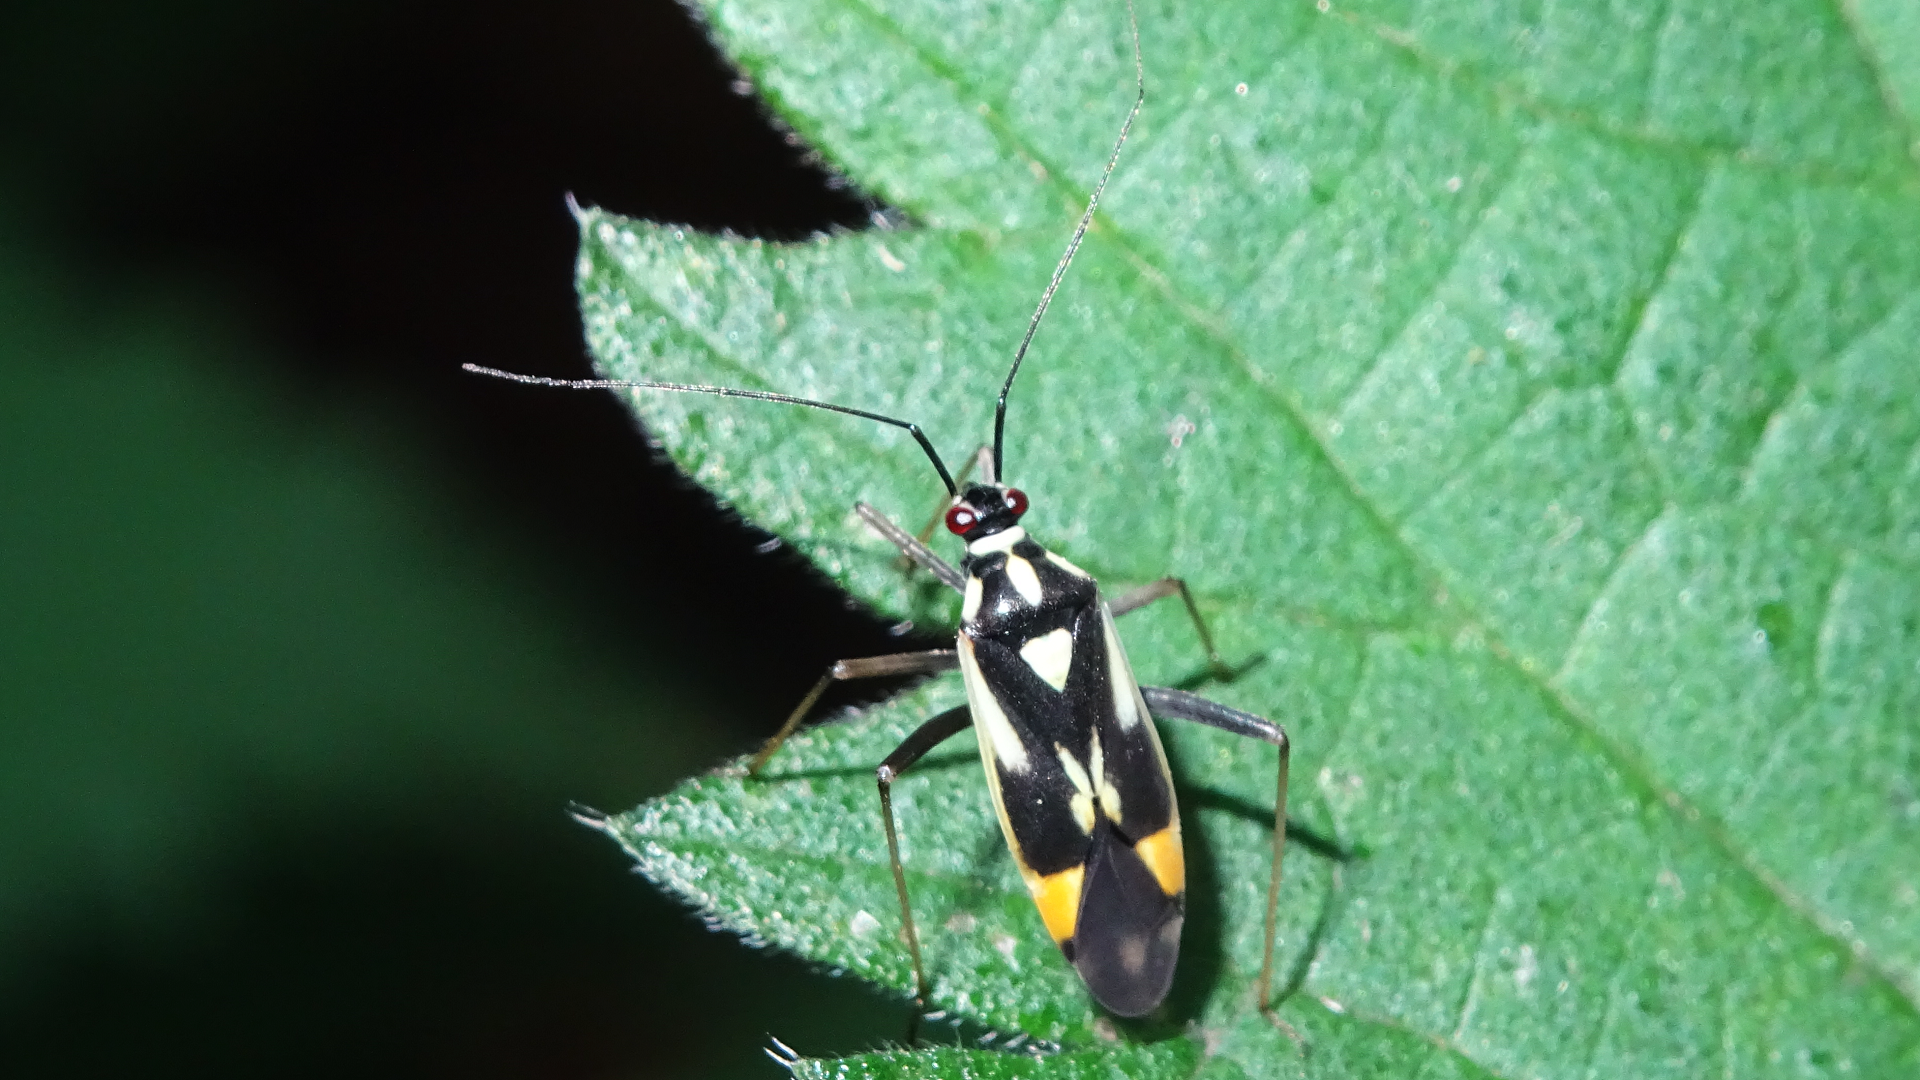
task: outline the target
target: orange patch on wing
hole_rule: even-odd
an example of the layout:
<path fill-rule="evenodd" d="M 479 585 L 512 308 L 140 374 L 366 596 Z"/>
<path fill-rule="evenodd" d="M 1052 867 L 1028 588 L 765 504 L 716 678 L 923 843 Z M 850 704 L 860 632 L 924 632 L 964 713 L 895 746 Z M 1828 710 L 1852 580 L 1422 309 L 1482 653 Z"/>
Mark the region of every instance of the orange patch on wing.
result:
<path fill-rule="evenodd" d="M 1184 889 L 1184 867 L 1183 848 L 1178 824 L 1176 823 L 1138 841 L 1134 846 L 1135 851 L 1153 874 L 1163 891 L 1169 896 L 1178 896 Z"/>
<path fill-rule="evenodd" d="M 1085 868 L 1076 866 L 1047 876 L 1033 875 L 1027 876 L 1027 884 L 1050 936 L 1058 943 L 1063 943 L 1072 938 L 1076 925 Z"/>

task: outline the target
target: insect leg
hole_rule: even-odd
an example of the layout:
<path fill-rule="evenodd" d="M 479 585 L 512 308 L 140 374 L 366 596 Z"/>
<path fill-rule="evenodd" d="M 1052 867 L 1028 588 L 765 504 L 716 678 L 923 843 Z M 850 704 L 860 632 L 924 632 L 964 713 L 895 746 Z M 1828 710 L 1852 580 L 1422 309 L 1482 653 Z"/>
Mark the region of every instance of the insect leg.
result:
<path fill-rule="evenodd" d="M 839 661 L 830 666 L 820 679 L 795 708 L 782 726 L 763 746 L 748 765 L 748 776 L 756 776 L 770 758 L 795 730 L 828 688 L 835 682 L 855 679 L 914 674 L 930 674 L 952 670 L 958 665 L 954 650 L 930 650 Z"/>
<path fill-rule="evenodd" d="M 896 546 L 904 556 L 926 568 L 942 582 L 957 591 L 964 590 L 964 576 L 934 553 L 923 543 L 907 532 L 869 504 L 861 502 L 855 504 L 855 511 L 871 529 Z"/>
<path fill-rule="evenodd" d="M 892 874 L 895 884 L 915 978 L 915 1025 L 926 1008 L 930 993 L 930 985 L 925 975 L 901 860 L 890 791 L 893 780 L 935 747 L 971 724 L 971 716 L 967 706 L 960 706 L 937 715 L 912 732 L 877 768 L 876 774 Z M 911 1027 L 908 1042 L 913 1042 Z"/>
<path fill-rule="evenodd" d="M 1282 879 L 1282 865 L 1286 836 L 1286 811 L 1290 758 L 1290 743 L 1283 727 L 1256 715 L 1233 709 L 1180 690 L 1142 686 L 1141 692 L 1150 712 L 1157 717 L 1187 720 L 1270 743 L 1278 748 L 1278 770 L 1270 879 L 1265 920 L 1265 945 L 1257 989 L 1257 998 L 1261 1012 L 1277 1025 L 1292 1030 L 1273 1013 L 1270 1002 L 1277 922 L 1277 908 Z"/>
<path fill-rule="evenodd" d="M 1214 676 L 1223 678 L 1232 675 L 1232 669 L 1223 661 L 1216 648 L 1211 635 L 1184 579 L 1173 577 L 1166 577 L 1135 589 L 1110 601 L 1110 612 L 1116 618 L 1163 598 L 1177 594 L 1181 597 L 1208 657 Z"/>
<path fill-rule="evenodd" d="M 973 459 L 969 464 L 969 468 L 976 469 L 980 472 L 983 482 L 990 484 L 999 483 L 991 447 L 983 443 L 976 451 Z"/>

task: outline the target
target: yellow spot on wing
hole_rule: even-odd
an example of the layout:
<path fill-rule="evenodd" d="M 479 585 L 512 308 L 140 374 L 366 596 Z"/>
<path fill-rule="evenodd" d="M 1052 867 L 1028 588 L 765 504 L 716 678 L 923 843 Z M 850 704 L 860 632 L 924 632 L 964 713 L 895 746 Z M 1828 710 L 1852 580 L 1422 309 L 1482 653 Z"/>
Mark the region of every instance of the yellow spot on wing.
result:
<path fill-rule="evenodd" d="M 1075 930 L 1085 867 L 1075 866 L 1044 877 L 1033 873 L 1027 877 L 1027 884 L 1048 932 L 1057 944 L 1072 939 Z"/>
<path fill-rule="evenodd" d="M 1135 851 L 1153 874 L 1164 893 L 1170 896 L 1179 895 L 1184 889 L 1184 863 L 1182 842 L 1177 822 L 1138 841 L 1134 846 Z"/>

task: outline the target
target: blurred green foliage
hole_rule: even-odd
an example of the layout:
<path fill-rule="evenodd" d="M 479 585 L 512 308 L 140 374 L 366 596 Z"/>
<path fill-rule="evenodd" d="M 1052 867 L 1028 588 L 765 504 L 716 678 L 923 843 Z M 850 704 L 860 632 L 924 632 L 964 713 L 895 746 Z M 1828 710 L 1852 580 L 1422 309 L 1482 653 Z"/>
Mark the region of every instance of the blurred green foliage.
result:
<path fill-rule="evenodd" d="M 564 792 L 614 791 L 650 782 L 632 763 L 662 759 L 642 752 L 648 716 L 671 702 L 644 673 L 613 677 L 584 642 L 565 640 L 541 614 L 542 600 L 493 553 L 457 535 L 451 506 L 408 473 L 408 449 L 395 433 L 311 415 L 246 369 L 245 348 L 218 319 L 167 299 L 113 303 L 65 292 L 45 263 L 10 243 L 0 269 L 0 350 L 7 372 L 0 402 L 0 457 L 9 462 L 0 508 L 0 607 L 4 607 L 5 815 L 34 827 L 7 831 L 0 852 L 0 971 L 14 971 L 44 919 L 65 917 L 78 897 L 111 923 L 168 922 L 197 902 L 210 862 L 268 817 L 348 811 L 453 827 L 467 811 L 445 801 L 478 777 L 502 797 L 563 805 Z M 652 777 L 700 760 L 698 745 Z"/>
<path fill-rule="evenodd" d="M 534 910 L 558 919 L 606 918 L 607 905 L 576 897 L 506 901 L 486 859 L 547 867 L 556 880 L 617 872 L 592 854 L 562 813 L 567 801 L 643 791 L 708 760 L 721 732 L 690 729 L 663 742 L 658 717 L 678 701 L 670 682 L 567 633 L 578 621 L 511 565 L 503 536 L 476 542 L 392 418 L 320 416 L 258 374 L 243 336 L 209 303 L 132 288 L 101 296 L 62 272 L 61 259 L 14 232 L 0 250 L 0 612 L 0 803 L 11 826 L 0 833 L 0 995 L 14 1024 L 35 1016 L 34 1045 L 69 1022 L 54 1000 L 74 978 L 153 967 L 169 995 L 114 1026 L 115 1037 L 67 1046 L 64 1061 L 153 1062 L 283 1059 L 320 1028 L 354 1032 L 320 1057 L 385 1045 L 407 1061 L 466 1022 L 433 1002 L 469 965 L 431 928 L 393 942 L 367 939 L 423 916 L 449 936 L 491 934 L 472 954 L 499 962 L 504 941 L 553 933 L 519 924 Z M 116 985 L 84 991 L 90 1009 L 129 1005 Z M 441 861 L 475 876 L 466 892 L 441 883 Z M 510 1000 L 513 980 L 551 977 L 495 970 Z M 400 1034 L 410 1022 L 441 1031 L 415 1040 Z M 28 1051 L 27 1031 L 15 1029 L 8 1055 Z M 207 985 L 206 975 L 254 984 Z M 326 900 L 370 910 L 327 910 Z"/>
<path fill-rule="evenodd" d="M 649 626 L 680 591 L 712 586 L 712 568 L 681 573 L 656 593 L 596 569 L 611 530 L 589 511 L 532 523 L 520 488 L 575 489 L 607 506 L 649 498 L 646 447 L 619 416 L 611 420 L 626 472 L 571 462 L 542 476 L 542 444 L 509 422 L 478 450 L 459 423 L 521 419 L 512 406 L 476 409 L 457 365 L 476 351 L 535 364 L 578 355 L 564 191 L 613 190 L 638 207 L 662 186 L 609 184 L 608 175 L 662 178 L 605 149 L 559 154 L 571 125 L 602 114 L 561 109 L 584 55 L 571 30 L 590 16 L 655 50 L 698 45 L 677 6 L 410 4 L 247 6 L 221 0 L 156 9 L 87 1 L 8 8 L 0 29 L 0 804 L 0 1071 L 9 1074 L 779 1076 L 760 1050 L 770 1029 L 817 1048 L 868 1046 L 899 1012 L 858 989 L 708 935 L 681 905 L 653 894 L 564 812 L 570 800 L 625 805 L 741 746 L 780 679 L 715 687 L 686 659 L 758 639 L 766 599 L 726 597 L 673 623 L 674 653 Z M 623 122 L 625 155 L 661 154 L 658 114 L 685 117 L 705 53 L 642 65 L 676 91 L 672 102 L 627 79 L 601 106 Z M 678 510 L 672 535 L 748 551 L 753 539 Z M 723 175 L 743 170 L 720 137 L 681 165 Z M 752 119 L 716 69 L 709 90 Z M 782 575 L 760 558 L 747 589 Z"/>

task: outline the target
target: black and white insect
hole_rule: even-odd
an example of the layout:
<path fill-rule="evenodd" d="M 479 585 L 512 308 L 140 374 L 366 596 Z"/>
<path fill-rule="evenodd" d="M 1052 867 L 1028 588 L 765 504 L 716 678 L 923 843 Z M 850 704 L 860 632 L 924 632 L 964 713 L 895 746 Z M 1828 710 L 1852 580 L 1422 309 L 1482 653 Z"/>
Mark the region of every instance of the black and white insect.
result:
<path fill-rule="evenodd" d="M 954 648 L 843 660 L 832 665 L 752 760 L 748 773 L 757 775 L 835 681 L 960 670 L 968 703 L 925 721 L 877 767 L 877 781 L 890 863 L 921 1009 L 930 995 L 900 852 L 891 796 L 894 781 L 935 746 L 973 725 L 993 804 L 1012 855 L 1048 932 L 1101 1006 L 1121 1017 L 1145 1016 L 1163 1003 L 1173 979 L 1185 909 L 1185 862 L 1173 779 L 1152 718 L 1193 721 L 1272 744 L 1279 750 L 1274 832 L 1257 1003 L 1269 1011 L 1285 828 L 1290 743 L 1280 725 L 1179 690 L 1138 685 L 1115 629 L 1116 618 L 1162 598 L 1182 598 L 1215 675 L 1227 672 L 1185 581 L 1170 576 L 1106 602 L 1091 575 L 1031 539 L 1021 522 L 1029 508 L 1026 494 L 1001 482 L 1008 397 L 1028 348 L 1087 230 L 1146 94 L 1138 25 L 1130 0 L 1137 93 L 1103 173 L 1042 296 L 1000 388 L 990 451 L 983 446 L 975 466 L 982 478 L 961 486 L 917 424 L 860 409 L 774 393 L 713 386 L 625 380 L 552 380 L 466 365 L 470 371 L 533 384 L 594 389 L 649 389 L 781 402 L 846 414 L 902 428 L 914 437 L 940 476 L 949 498 L 944 523 L 966 546 L 957 569 L 869 504 L 857 503 L 856 512 L 876 532 L 964 599 Z"/>

